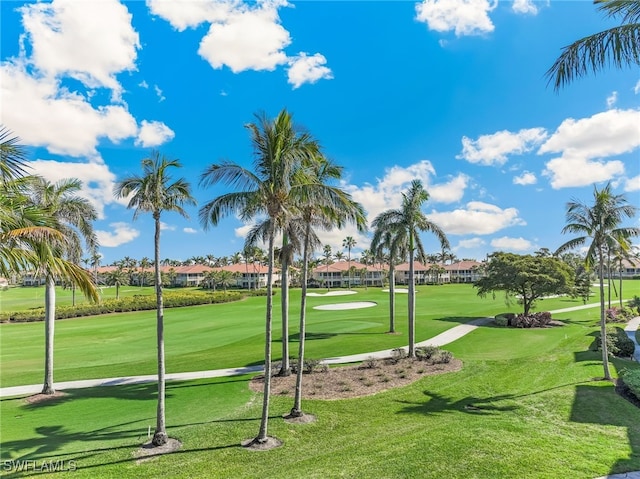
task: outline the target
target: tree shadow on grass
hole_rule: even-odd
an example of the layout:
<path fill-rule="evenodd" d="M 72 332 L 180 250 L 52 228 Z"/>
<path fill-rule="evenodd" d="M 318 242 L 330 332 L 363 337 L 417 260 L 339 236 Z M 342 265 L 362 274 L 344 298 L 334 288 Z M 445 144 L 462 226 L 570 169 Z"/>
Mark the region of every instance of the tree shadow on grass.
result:
<path fill-rule="evenodd" d="M 474 316 L 470 317 L 462 316 L 446 316 L 448 317 L 435 318 L 434 321 L 450 322 L 452 323 L 465 324 L 471 322 L 471 321 L 480 319 L 486 316 Z"/>
<path fill-rule="evenodd" d="M 632 454 L 627 458 L 621 458 L 611 466 L 610 474 L 640 470 L 640 409 L 618 395 L 614 390 L 614 386 L 610 383 L 605 387 L 598 385 L 580 385 L 576 386 L 575 394 L 570 417 L 570 422 L 583 423 L 622 427 L 626 429 Z M 611 406 L 614 401 L 623 403 L 616 407 Z M 626 449 L 621 446 L 621 450 Z"/>
<path fill-rule="evenodd" d="M 408 414 L 418 414 L 429 415 L 447 412 L 462 412 L 470 414 L 483 415 L 491 415 L 503 412 L 507 412 L 516 410 L 518 406 L 505 404 L 505 405 L 496 404 L 502 401 L 514 400 L 515 396 L 509 394 L 483 398 L 470 396 L 457 400 L 434 392 L 424 391 L 424 393 L 429 399 L 425 402 L 398 401 L 406 406 L 398 412 Z"/>

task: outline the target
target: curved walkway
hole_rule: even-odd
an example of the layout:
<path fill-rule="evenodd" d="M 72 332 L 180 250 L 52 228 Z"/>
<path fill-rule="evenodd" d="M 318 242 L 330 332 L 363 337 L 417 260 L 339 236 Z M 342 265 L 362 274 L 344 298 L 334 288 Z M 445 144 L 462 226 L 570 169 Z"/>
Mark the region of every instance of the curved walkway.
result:
<path fill-rule="evenodd" d="M 157 381 L 157 374 L 149 375 L 67 381 L 55 383 L 55 389 L 60 390 L 87 388 L 94 387 L 126 385 Z M 426 346 L 443 346 L 461 338 L 481 326 L 489 323 L 494 318 L 489 317 L 485 318 L 479 318 L 452 328 L 432 338 L 417 343 L 415 347 Z M 253 366 L 166 374 L 166 380 L 189 380 L 231 376 L 259 372 L 263 371 L 263 366 Z M 322 361 L 327 364 L 343 364 L 363 361 L 369 358 L 386 358 L 391 356 L 392 348 L 380 351 L 328 358 Z M 42 383 L 38 384 L 0 388 L 0 397 L 8 397 L 35 394 L 41 392 Z M 636 345 L 634 359 L 640 362 L 640 347 L 635 339 L 635 332 L 640 325 L 640 316 L 630 321 L 625 330 Z M 598 307 L 598 304 L 585 305 L 555 310 L 550 313 L 559 313 Z"/>

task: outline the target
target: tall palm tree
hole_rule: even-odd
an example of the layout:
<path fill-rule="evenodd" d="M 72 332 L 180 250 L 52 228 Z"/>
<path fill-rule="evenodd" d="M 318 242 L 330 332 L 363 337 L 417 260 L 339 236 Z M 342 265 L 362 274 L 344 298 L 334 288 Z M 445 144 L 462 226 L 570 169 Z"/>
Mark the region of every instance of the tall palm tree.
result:
<path fill-rule="evenodd" d="M 119 301 L 119 292 L 120 286 L 124 285 L 128 280 L 128 276 L 123 269 L 122 266 L 118 266 L 117 268 L 105 274 L 105 282 L 107 285 L 111 285 L 115 286 L 116 290 L 116 294 L 115 299 Z"/>
<path fill-rule="evenodd" d="M 270 398 L 271 379 L 273 288 L 274 253 L 276 232 L 286 224 L 292 213 L 290 209 L 296 205 L 295 197 L 302 195 L 306 187 L 314 181 L 305 168 L 318 154 L 318 144 L 309 134 L 294 126 L 291 114 L 283 109 L 272 121 L 264 114 L 257 115 L 257 122 L 246 125 L 250 133 L 254 159 L 254 172 L 228 161 L 211 165 L 201 174 L 201 184 L 208 186 L 221 182 L 241 190 L 221 195 L 205 204 L 200 210 L 199 215 L 204 228 L 217 225 L 221 218 L 233 212 L 237 213 L 242 221 L 262 217 L 268 218 L 267 241 L 267 284 L 265 330 L 265 378 L 261 421 L 258 434 L 249 444 L 265 444 L 269 438 L 267 434 Z"/>
<path fill-rule="evenodd" d="M 424 263 L 425 252 L 419 235 L 420 231 L 429 231 L 436 235 L 442 248 L 449 248 L 449 242 L 444 232 L 434 223 L 428 220 L 421 210 L 423 204 L 429 197 L 420 180 L 413 180 L 407 192 L 402 194 L 402 205 L 400 209 L 388 210 L 378 215 L 374 220 L 372 224 L 375 230 L 387 231 L 396 237 L 393 241 L 399 241 L 408 252 L 409 265 L 408 306 L 408 315 L 409 357 L 415 357 L 415 283 L 414 260 L 416 256 Z"/>
<path fill-rule="evenodd" d="M 376 258 L 384 258 L 384 251 L 388 251 L 389 279 L 389 333 L 395 333 L 395 268 L 401 258 L 405 258 L 408 255 L 406 242 L 401 241 L 402 237 L 396 236 L 392 229 L 387 229 L 380 226 L 377 217 L 373 222 L 374 234 L 371 244 L 371 250 Z"/>
<path fill-rule="evenodd" d="M 603 13 L 605 17 L 621 19 L 620 25 L 580 39 L 562 49 L 562 53 L 546 73 L 549 83 L 553 83 L 555 91 L 576 79 L 584 76 L 590 72 L 596 73 L 608 66 L 612 65 L 617 68 L 630 67 L 640 64 L 640 0 L 595 0 L 594 3 L 599 5 L 598 10 Z"/>
<path fill-rule="evenodd" d="M 125 178 L 116 185 L 114 191 L 115 196 L 119 198 L 129 197 L 128 208 L 134 209 L 134 220 L 142 213 L 151 213 L 155 223 L 154 244 L 154 269 L 157 315 L 157 339 L 158 385 L 157 422 L 152 442 L 153 446 L 160 446 L 166 443 L 168 439 L 165 422 L 165 374 L 163 297 L 160 264 L 160 250 L 161 216 L 163 212 L 175 212 L 185 217 L 189 216 L 183 207 L 196 204 L 191 194 L 190 184 L 181 177 L 174 181 L 170 175 L 170 169 L 182 167 L 177 159 L 168 159 L 157 151 L 153 151 L 151 157 L 141 160 L 142 175 L 136 175 Z"/>
<path fill-rule="evenodd" d="M 348 254 L 348 272 L 349 270 L 348 279 L 348 288 L 350 291 L 351 285 L 351 251 L 353 247 L 357 244 L 356 240 L 351 236 L 347 236 L 342 243 L 342 247 L 347 248 Z"/>
<path fill-rule="evenodd" d="M 294 399 L 294 404 L 289 414 L 290 417 L 299 417 L 304 415 L 301 405 L 303 370 L 305 353 L 306 329 L 306 305 L 308 273 L 312 250 L 321 244 L 314 229 L 321 229 L 328 230 L 335 227 L 340 227 L 347 223 L 354 223 L 360 232 L 366 231 L 366 215 L 361 205 L 353 201 L 351 196 L 338 187 L 331 186 L 329 182 L 339 180 L 342 176 L 342 168 L 325 158 L 319 157 L 311 170 L 318 184 L 307 190 L 312 194 L 308 199 L 312 199 L 299 206 L 300 221 L 304 225 L 301 282 L 302 287 L 301 298 L 299 331 L 298 366 L 296 373 L 296 383 Z M 331 257 L 331 249 L 329 245 L 328 252 Z"/>
<path fill-rule="evenodd" d="M 79 179 L 67 179 L 52 183 L 40 177 L 32 177 L 30 184 L 30 197 L 34 205 L 48 211 L 55 222 L 56 228 L 63 234 L 64 242 L 56 242 L 54 246 L 61 256 L 65 256 L 75 263 L 81 256 L 83 240 L 89 250 L 94 251 L 97 246 L 97 240 L 91 223 L 98 217 L 95 209 L 87 199 L 80 197 L 77 193 L 81 190 L 82 184 Z M 56 271 L 51 269 L 45 257 L 42 262 L 39 269 L 46 279 L 45 288 L 45 373 L 42 394 L 53 394 L 53 351 L 54 335 Z"/>
<path fill-rule="evenodd" d="M 566 216 L 567 223 L 561 233 L 576 233 L 581 235 L 564 243 L 556 250 L 555 255 L 559 254 L 576 247 L 588 244 L 588 249 L 585 259 L 585 266 L 590 269 L 597 264 L 600 289 L 600 328 L 604 377 L 607 381 L 611 379 L 609 368 L 606 339 L 606 324 L 604 282 L 604 272 L 607 245 L 615 244 L 623 251 L 628 251 L 630 247 L 629 238 L 640 236 L 640 228 L 619 226 L 625 218 L 633 218 L 637 211 L 636 207 L 628 203 L 624 195 L 615 195 L 612 191 L 611 184 L 609 183 L 600 190 L 594 185 L 593 204 L 589 205 L 576 200 L 568 201 Z"/>
<path fill-rule="evenodd" d="M 324 261 L 326 265 L 326 274 L 327 290 L 331 289 L 330 288 L 331 282 L 329 278 L 329 265 L 333 262 L 331 261 L 332 255 L 332 249 L 330 245 L 326 244 L 325 246 L 324 244 L 323 251 Z"/>

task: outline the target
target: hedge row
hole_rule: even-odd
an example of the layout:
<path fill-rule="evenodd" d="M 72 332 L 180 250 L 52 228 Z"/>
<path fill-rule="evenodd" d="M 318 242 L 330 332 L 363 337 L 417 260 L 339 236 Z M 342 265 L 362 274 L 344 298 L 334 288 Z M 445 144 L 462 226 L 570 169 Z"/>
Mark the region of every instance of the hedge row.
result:
<path fill-rule="evenodd" d="M 635 343 L 631 340 L 623 329 L 619 327 L 614 327 L 608 326 L 606 334 L 607 348 L 609 354 L 619 357 L 627 358 L 634 355 Z M 601 337 L 598 335 L 596 342 L 597 349 L 601 349 Z"/>
<path fill-rule="evenodd" d="M 504 327 L 525 328 L 539 328 L 548 326 L 552 320 L 551 313 L 545 311 L 526 314 L 504 313 L 495 316 L 494 323 L 498 326 Z"/>
<path fill-rule="evenodd" d="M 156 309 L 156 299 L 154 295 L 136 295 L 116 300 L 112 299 L 106 300 L 98 304 L 84 304 L 73 306 L 56 306 L 56 319 L 62 319 L 78 317 L 99 315 L 113 313 L 152 310 Z M 266 296 L 266 290 L 258 290 L 256 291 L 237 291 L 206 293 L 186 293 L 164 292 L 163 297 L 163 304 L 165 308 L 173 308 L 199 305 L 223 303 L 240 300 L 248 296 Z M 9 312 L 0 313 L 0 322 L 31 322 L 44 320 L 44 308 L 36 308 L 27 311 Z"/>

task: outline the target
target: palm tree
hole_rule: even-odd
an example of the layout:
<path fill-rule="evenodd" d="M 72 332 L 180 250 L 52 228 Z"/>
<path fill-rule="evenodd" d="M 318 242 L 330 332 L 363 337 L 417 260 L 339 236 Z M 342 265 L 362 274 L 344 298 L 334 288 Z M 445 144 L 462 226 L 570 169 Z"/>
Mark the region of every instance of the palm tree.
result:
<path fill-rule="evenodd" d="M 606 338 L 606 324 L 604 282 L 604 271 L 606 256 L 606 249 L 608 245 L 616 244 L 622 251 L 628 251 L 630 247 L 629 238 L 640 235 L 640 228 L 630 227 L 620 227 L 620 223 L 626 218 L 633 218 L 637 211 L 636 207 L 628 203 L 624 195 L 614 195 L 611 189 L 610 182 L 600 190 L 594 185 L 594 202 L 591 206 L 574 199 L 567 204 L 566 218 L 567 222 L 561 233 L 576 233 L 581 235 L 561 245 L 554 254 L 557 255 L 563 252 L 588 243 L 588 249 L 585 259 L 585 266 L 590 269 L 597 264 L 600 287 L 600 328 L 604 376 L 607 381 L 611 379 L 609 368 Z"/>
<path fill-rule="evenodd" d="M 444 232 L 434 223 L 428 220 L 421 210 L 422 205 L 429 197 L 420 180 L 413 180 L 407 192 L 402 194 L 403 199 L 401 208 L 383 212 L 376 217 L 371 225 L 377 230 L 386 231 L 395 237 L 394 241 L 400 242 L 407 251 L 409 260 L 408 315 L 409 357 L 415 357 L 415 286 L 414 257 L 416 255 L 424 263 L 425 252 L 419 235 L 419 231 L 428 231 L 434 233 L 440 242 L 442 248 L 449 248 L 449 243 Z"/>
<path fill-rule="evenodd" d="M 151 213 L 155 223 L 154 246 L 154 272 L 157 310 L 157 338 L 158 384 L 157 422 L 152 442 L 153 446 L 160 446 L 166 443 L 168 439 L 165 423 L 165 367 L 164 344 L 164 320 L 162 285 L 160 269 L 160 249 L 161 215 L 165 211 L 178 213 L 184 217 L 189 217 L 183 206 L 196 204 L 191 194 L 190 184 L 182 178 L 173 181 L 169 169 L 181 167 L 180 161 L 173 159 L 168 159 L 157 151 L 153 151 L 150 158 L 143 159 L 141 163 L 143 174 L 128 177 L 119 182 L 114 189 L 115 196 L 119 198 L 125 198 L 130 196 L 127 208 L 134 209 L 134 220 L 142 213 Z"/>
<path fill-rule="evenodd" d="M 620 25 L 583 38 L 563 48 L 561 54 L 546 74 L 549 83 L 553 83 L 556 90 L 576 79 L 584 76 L 590 72 L 596 73 L 608 66 L 612 65 L 617 68 L 629 67 L 640 64 L 640 2 L 636 0 L 595 0 L 594 3 L 599 4 L 598 9 L 605 17 L 622 19 Z"/>
<path fill-rule="evenodd" d="M 54 246 L 61 256 L 66 256 L 75 264 L 81 256 L 83 239 L 89 250 L 95 251 L 98 243 L 93 230 L 92 223 L 97 217 L 97 212 L 88 200 L 77 195 L 83 185 L 78 179 L 70 179 L 62 180 L 54 184 L 40 177 L 32 177 L 30 184 L 31 201 L 34 205 L 48 211 L 55 223 L 56 227 L 62 234 L 65 242 L 57 242 Z M 54 333 L 56 272 L 50 268 L 47 260 L 44 256 L 40 265 L 41 272 L 46 277 L 45 294 L 45 374 L 42 394 L 53 394 L 53 351 Z"/>
<path fill-rule="evenodd" d="M 406 245 L 401 239 L 401 237 L 397 237 L 392 230 L 380 226 L 377 217 L 372 224 L 374 231 L 374 235 L 371 244 L 371 250 L 376 258 L 380 258 L 381 262 L 384 255 L 384 251 L 388 251 L 389 277 L 389 333 L 395 333 L 395 268 L 400 259 L 407 256 Z"/>
<path fill-rule="evenodd" d="M 254 172 L 250 171 L 232 162 L 225 162 L 210 165 L 201 176 L 201 184 L 208 186 L 221 182 L 238 188 L 242 191 L 223 194 L 204 205 L 199 212 L 201 222 L 205 228 L 217 225 L 221 218 L 233 212 L 237 213 L 241 220 L 249 220 L 262 216 L 268 217 L 267 244 L 267 298 L 265 328 L 265 378 L 261 421 L 258 434 L 248 445 L 267 443 L 269 438 L 267 434 L 271 380 L 273 285 L 274 256 L 276 232 L 286 224 L 292 213 L 289 209 L 296 204 L 295 197 L 304 192 L 306 186 L 314 181 L 304 169 L 318 154 L 318 143 L 308 134 L 295 127 L 291 115 L 283 109 L 274 120 L 270 120 L 263 114 L 257 116 L 258 122 L 245 125 L 250 132 L 254 158 Z"/>
<path fill-rule="evenodd" d="M 140 260 L 139 265 L 140 269 L 139 274 L 140 274 L 139 283 L 142 288 L 146 284 L 144 283 L 145 277 L 145 271 L 151 264 L 149 258 L 145 256 Z"/>
<path fill-rule="evenodd" d="M 289 414 L 290 417 L 299 417 L 304 415 L 301 407 L 303 368 L 305 354 L 306 318 L 306 305 L 308 273 L 312 250 L 321 244 L 313 228 L 328 230 L 334 227 L 340 227 L 346 223 L 353 223 L 362 233 L 366 228 L 366 215 L 361 205 L 353 201 L 351 197 L 341 189 L 330 185 L 329 181 L 338 180 L 342 177 L 342 168 L 325 158 L 319 157 L 311 170 L 318 184 L 308 190 L 312 195 L 312 200 L 298 206 L 301 222 L 304 226 L 301 283 L 302 287 L 301 298 L 299 332 L 298 367 L 296 373 L 296 383 L 294 399 L 294 404 Z M 324 249 L 329 259 L 331 256 L 331 247 L 327 244 Z"/>
<path fill-rule="evenodd" d="M 105 274 L 105 283 L 108 285 L 114 285 L 116 289 L 116 295 L 115 299 L 119 301 L 119 292 L 120 286 L 124 285 L 128 280 L 128 276 L 123 269 L 122 266 L 118 266 L 117 268 Z"/>
<path fill-rule="evenodd" d="M 349 273 L 348 278 L 348 289 L 351 290 L 351 251 L 353 247 L 357 244 L 356 240 L 351 236 L 347 236 L 342 243 L 342 247 L 347 248 L 348 254 L 348 269 Z"/>
<path fill-rule="evenodd" d="M 327 284 L 327 290 L 331 289 L 330 288 L 331 282 L 329 278 L 329 266 L 331 263 L 332 253 L 332 249 L 330 245 L 326 244 L 325 246 L 324 244 L 323 251 L 324 261 L 326 265 L 326 278 L 325 280 Z"/>

